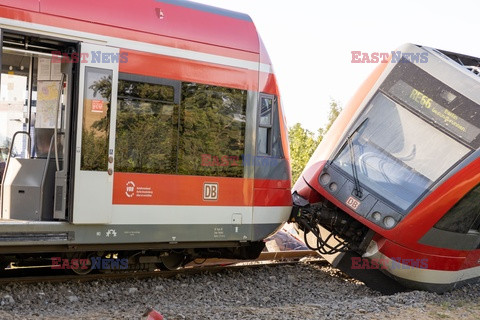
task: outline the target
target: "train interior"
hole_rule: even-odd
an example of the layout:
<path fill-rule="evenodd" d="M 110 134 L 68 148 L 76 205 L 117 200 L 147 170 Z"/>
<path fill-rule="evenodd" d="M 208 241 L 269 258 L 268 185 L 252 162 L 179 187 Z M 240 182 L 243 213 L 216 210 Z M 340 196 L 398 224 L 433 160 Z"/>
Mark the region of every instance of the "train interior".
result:
<path fill-rule="evenodd" d="M 2 30 L 0 110 L 0 173 L 1 187 L 0 200 L 2 221 L 43 221 L 68 220 L 66 206 L 67 190 L 69 133 L 71 120 L 72 82 L 74 64 L 59 59 L 58 52 L 71 55 L 77 48 L 76 44 L 45 37 Z"/>

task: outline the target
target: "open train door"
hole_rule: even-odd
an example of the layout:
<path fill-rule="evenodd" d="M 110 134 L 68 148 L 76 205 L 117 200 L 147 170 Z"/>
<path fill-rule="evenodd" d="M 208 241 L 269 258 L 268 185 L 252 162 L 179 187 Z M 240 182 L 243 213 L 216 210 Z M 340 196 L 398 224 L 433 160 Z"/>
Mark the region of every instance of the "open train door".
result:
<path fill-rule="evenodd" d="M 118 78 L 119 49 L 98 45 L 82 43 L 80 56 L 79 91 L 75 159 L 72 222 L 78 224 L 106 224 L 111 221 L 113 184 L 115 129 Z"/>

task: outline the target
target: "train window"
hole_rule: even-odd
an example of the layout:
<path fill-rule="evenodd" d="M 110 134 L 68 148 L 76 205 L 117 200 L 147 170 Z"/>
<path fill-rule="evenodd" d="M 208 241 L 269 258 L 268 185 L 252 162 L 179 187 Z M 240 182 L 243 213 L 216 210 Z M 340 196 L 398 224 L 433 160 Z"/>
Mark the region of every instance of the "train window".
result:
<path fill-rule="evenodd" d="M 258 132 L 257 146 L 257 150 L 258 154 L 262 155 L 266 155 L 271 153 L 272 127 L 272 123 L 273 115 L 272 117 L 273 109 L 273 97 L 262 96 L 260 99 L 260 118 Z"/>
<path fill-rule="evenodd" d="M 479 231 L 480 215 L 480 185 L 473 189 L 468 193 L 458 202 L 435 224 L 435 228 L 458 233 L 466 233 L 471 230 L 475 230 Z"/>
<path fill-rule="evenodd" d="M 261 97 L 261 102 L 260 125 L 263 126 L 270 126 L 271 128 L 272 120 L 273 99 L 264 97 Z"/>
<path fill-rule="evenodd" d="M 119 172 L 166 173 L 176 173 L 178 118 L 178 104 L 175 104 L 175 87 L 173 82 L 164 84 L 139 82 L 119 79 L 116 128 L 116 155 L 115 170 Z"/>
<path fill-rule="evenodd" d="M 106 171 L 108 164 L 108 151 L 110 115 L 109 108 L 111 99 L 112 81 L 112 71 L 104 69 L 90 67 L 86 67 L 85 76 L 84 102 L 82 136 L 81 170 L 96 171 Z"/>
<path fill-rule="evenodd" d="M 354 158 L 352 163 L 352 153 L 346 140 L 344 147 L 334 161 L 334 164 L 352 176 L 352 165 L 357 167 L 358 178 L 361 184 L 387 199 L 396 206 L 405 211 L 438 179 L 450 168 L 467 154 L 470 150 L 465 146 L 429 124 L 379 92 L 371 101 L 364 116 L 360 118 L 351 133 Z"/>
<path fill-rule="evenodd" d="M 178 173 L 188 175 L 222 176 L 233 177 L 243 177 L 243 167 L 241 163 L 241 158 L 244 152 L 245 140 L 246 108 L 247 92 L 243 90 L 193 83 L 182 83 L 181 115 L 179 128 Z"/>

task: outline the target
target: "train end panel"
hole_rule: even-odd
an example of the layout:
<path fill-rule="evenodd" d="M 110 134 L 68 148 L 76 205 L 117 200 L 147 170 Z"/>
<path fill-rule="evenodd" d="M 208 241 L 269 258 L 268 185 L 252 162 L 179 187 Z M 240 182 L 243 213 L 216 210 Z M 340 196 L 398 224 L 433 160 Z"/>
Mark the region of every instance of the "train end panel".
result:
<path fill-rule="evenodd" d="M 478 173 L 480 138 L 480 119 L 475 118 L 480 102 L 478 91 L 480 81 L 476 67 L 480 59 L 449 52 L 408 44 L 396 50 L 387 64 L 378 66 L 336 121 L 312 157 L 294 188 L 294 207 L 291 218 L 306 235 L 307 243 L 344 271 L 361 279 L 366 275 L 365 283 L 384 292 L 397 287 L 443 292 L 480 279 L 480 211 L 473 205 L 478 199 L 480 177 Z M 386 276 L 396 282 L 382 288 Z"/>

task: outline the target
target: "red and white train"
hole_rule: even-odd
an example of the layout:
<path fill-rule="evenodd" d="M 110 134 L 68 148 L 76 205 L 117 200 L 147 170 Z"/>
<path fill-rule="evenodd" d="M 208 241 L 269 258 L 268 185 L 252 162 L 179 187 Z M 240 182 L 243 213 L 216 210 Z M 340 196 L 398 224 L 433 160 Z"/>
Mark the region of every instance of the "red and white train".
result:
<path fill-rule="evenodd" d="M 176 267 L 197 257 L 226 257 L 249 258 L 257 256 L 264 246 L 263 241 L 288 219 L 292 204 L 287 132 L 275 76 L 268 55 L 252 21 L 248 15 L 181 0 L 101 0 L 70 1 L 54 0 L 1 0 L 0 5 L 1 55 L 0 139 L 1 187 L 0 261 L 3 267 L 10 263 L 59 256 L 66 258 L 111 254 Z"/>
<path fill-rule="evenodd" d="M 386 292 L 393 292 L 399 289 L 398 285 L 441 292 L 480 279 L 480 111 L 480 97 L 479 58 L 408 44 L 397 49 L 386 63 L 381 63 L 364 83 L 340 115 L 310 160 L 301 177 L 293 187 L 295 208 L 292 217 L 305 232 L 310 246 L 319 250 L 334 265 L 363 280 L 369 285 Z"/>

